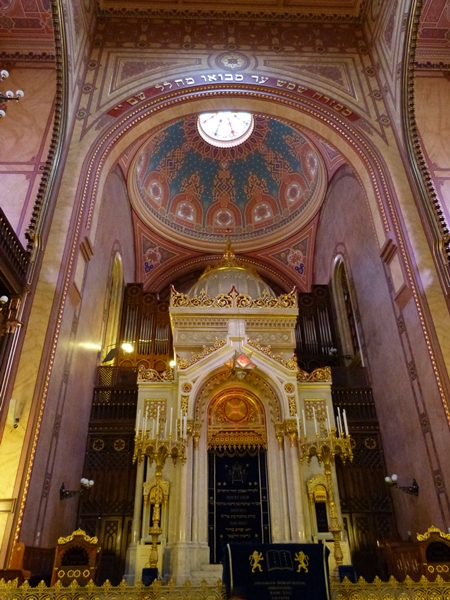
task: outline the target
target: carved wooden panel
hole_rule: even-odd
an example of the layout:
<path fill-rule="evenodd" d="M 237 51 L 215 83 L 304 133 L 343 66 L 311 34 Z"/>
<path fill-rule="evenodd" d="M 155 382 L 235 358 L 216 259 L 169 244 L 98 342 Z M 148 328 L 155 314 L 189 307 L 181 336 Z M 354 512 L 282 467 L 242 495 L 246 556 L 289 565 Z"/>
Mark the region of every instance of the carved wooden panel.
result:
<path fill-rule="evenodd" d="M 344 465 L 338 460 L 336 465 L 342 514 L 350 545 L 353 563 L 359 576 L 371 581 L 376 575 L 381 576 L 385 575 L 383 562 L 379 554 L 378 542 L 383 539 L 395 537 L 397 533 L 390 492 L 384 481 L 386 470 L 379 427 L 371 388 L 341 388 L 337 389 L 333 387 L 333 403 L 336 411 L 338 407 L 346 410 L 349 428 L 353 441 L 353 461 Z"/>

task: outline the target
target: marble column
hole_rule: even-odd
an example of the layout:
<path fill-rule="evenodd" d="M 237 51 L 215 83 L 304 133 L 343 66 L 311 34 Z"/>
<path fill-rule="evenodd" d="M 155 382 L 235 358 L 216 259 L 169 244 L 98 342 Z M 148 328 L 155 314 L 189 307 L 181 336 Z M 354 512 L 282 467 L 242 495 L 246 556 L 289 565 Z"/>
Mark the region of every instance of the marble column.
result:
<path fill-rule="evenodd" d="M 277 457 L 277 467 L 281 485 L 278 491 L 278 500 L 281 510 L 282 533 L 283 537 L 282 539 L 273 539 L 274 543 L 283 542 L 287 542 L 291 540 L 291 530 L 289 518 L 288 501 L 288 490 L 286 478 L 286 469 L 284 457 L 285 453 L 284 447 L 278 450 Z"/>
<path fill-rule="evenodd" d="M 131 542 L 127 549 L 126 560 L 126 564 L 124 578 L 128 585 L 134 585 L 135 579 L 136 552 L 138 543 L 139 543 L 141 531 L 141 517 L 143 497 L 144 462 L 143 460 L 137 467 L 135 496 L 132 526 L 132 531 Z"/>
<path fill-rule="evenodd" d="M 292 516 L 291 521 L 292 525 L 291 530 L 292 540 L 295 541 L 305 542 L 305 517 L 302 502 L 302 494 L 299 467 L 299 461 L 298 448 L 296 443 L 289 440 L 290 447 L 288 452 L 290 460 L 288 480 L 290 480 L 293 490 L 288 491 L 290 507 Z"/>

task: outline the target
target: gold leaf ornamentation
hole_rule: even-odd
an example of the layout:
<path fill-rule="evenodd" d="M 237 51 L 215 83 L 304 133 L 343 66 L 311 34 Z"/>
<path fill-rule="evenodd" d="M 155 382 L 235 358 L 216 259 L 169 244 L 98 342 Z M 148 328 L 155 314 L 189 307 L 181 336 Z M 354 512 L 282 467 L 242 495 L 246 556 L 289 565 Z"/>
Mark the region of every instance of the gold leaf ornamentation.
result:
<path fill-rule="evenodd" d="M 220 579 L 216 584 L 206 585 L 202 583 L 194 586 L 188 579 L 184 584 L 175 585 L 172 579 L 167 586 L 156 580 L 149 587 L 143 586 L 142 582 L 138 582 L 133 586 L 128 586 L 124 580 L 117 586 L 112 586 L 108 580 L 101 586 L 96 586 L 90 581 L 85 587 L 74 581 L 69 588 L 65 588 L 58 582 L 52 587 L 47 587 L 43 581 L 36 587 L 32 588 L 34 600 L 60 600 L 62 596 L 66 597 L 70 588 L 70 597 L 75 597 L 79 600 L 90 600 L 94 598 L 101 600 L 108 600 L 113 597 L 122 598 L 135 598 L 150 594 L 152 600 L 178 600 L 182 598 L 195 598 L 195 600 L 222 600 L 225 594 L 225 590 Z M 376 577 L 374 581 L 368 584 L 361 576 L 356 583 L 352 583 L 346 577 L 342 583 L 331 580 L 331 594 L 333 598 L 341 600 L 361 600 L 366 599 L 375 600 L 420 598 L 422 600 L 433 600 L 450 597 L 450 582 L 444 580 L 438 574 L 435 581 L 430 581 L 423 577 L 417 582 L 408 577 L 401 583 L 391 577 L 389 581 L 385 582 Z M 0 579 L 0 597 L 4 600 L 28 600 L 30 596 L 30 587 L 27 581 L 19 587 L 17 580 L 6 582 Z"/>
<path fill-rule="evenodd" d="M 73 533 L 66 537 L 60 537 L 58 540 L 58 545 L 65 544 L 72 541 L 76 537 L 81 537 L 88 543 L 94 544 L 98 544 L 98 537 L 91 537 L 87 535 L 85 531 L 79 528 L 73 532 Z"/>
<path fill-rule="evenodd" d="M 170 306 L 175 308 L 186 307 L 228 308 L 232 309 L 243 308 L 290 308 L 294 309 L 298 308 L 296 288 L 289 293 L 283 294 L 275 299 L 264 290 L 259 298 L 251 298 L 249 295 L 239 294 L 234 290 L 228 294 L 222 294 L 216 297 L 209 297 L 203 290 L 197 297 L 191 297 L 186 294 L 178 293 L 172 285 L 171 292 Z"/>
<path fill-rule="evenodd" d="M 258 340 L 252 340 L 248 339 L 248 345 L 256 349 L 285 367 L 290 370 L 298 370 L 298 366 L 296 361 L 294 358 L 285 360 L 281 354 L 276 354 L 272 353 L 271 349 L 271 345 L 266 346 L 262 346 Z"/>
<path fill-rule="evenodd" d="M 317 382 L 332 383 L 331 367 L 316 368 L 312 373 L 308 373 L 300 369 L 297 374 L 297 380 L 300 382 Z"/>
<path fill-rule="evenodd" d="M 178 359 L 178 369 L 182 370 L 186 369 L 217 350 L 222 347 L 226 344 L 226 340 L 219 340 L 217 337 L 214 345 L 210 347 L 203 346 L 203 351 L 200 353 L 192 353 L 190 361 L 182 358 Z"/>
<path fill-rule="evenodd" d="M 445 533 L 443 532 L 438 528 L 432 525 L 427 529 L 429 530 L 423 534 L 417 534 L 417 537 L 416 535 L 418 541 L 424 541 L 428 540 L 433 533 L 437 534 L 442 538 L 447 540 L 450 541 L 450 533 Z"/>
<path fill-rule="evenodd" d="M 173 381 L 174 377 L 174 373 L 172 369 L 167 370 L 162 372 L 161 373 L 153 369 L 147 369 L 142 365 L 140 365 L 138 373 L 138 382 L 156 382 Z"/>
<path fill-rule="evenodd" d="M 296 405 L 295 396 L 288 396 L 289 408 L 289 412 L 290 416 L 295 416 L 297 413 L 297 409 Z"/>

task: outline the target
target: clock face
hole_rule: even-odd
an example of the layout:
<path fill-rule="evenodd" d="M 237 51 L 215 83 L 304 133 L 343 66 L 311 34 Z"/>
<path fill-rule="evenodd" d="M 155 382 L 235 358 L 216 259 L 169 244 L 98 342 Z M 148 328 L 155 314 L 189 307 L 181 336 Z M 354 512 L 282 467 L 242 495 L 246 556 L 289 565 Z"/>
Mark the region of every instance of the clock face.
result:
<path fill-rule="evenodd" d="M 219 112 L 203 113 L 198 118 L 198 130 L 203 139 L 209 143 L 221 147 L 235 146 L 242 143 L 250 137 L 254 127 L 253 116 L 249 113 L 243 112 L 221 111 Z"/>

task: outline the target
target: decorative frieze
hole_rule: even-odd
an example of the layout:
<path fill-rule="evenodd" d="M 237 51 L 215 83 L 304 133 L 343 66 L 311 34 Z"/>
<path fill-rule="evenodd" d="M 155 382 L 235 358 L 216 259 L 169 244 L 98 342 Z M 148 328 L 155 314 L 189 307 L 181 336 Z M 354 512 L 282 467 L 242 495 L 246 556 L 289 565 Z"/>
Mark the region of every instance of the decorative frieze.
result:
<path fill-rule="evenodd" d="M 300 369 L 297 374 L 297 381 L 300 383 L 310 382 L 313 383 L 332 383 L 331 367 L 324 367 L 313 370 L 315 371 L 309 373 Z"/>
<path fill-rule="evenodd" d="M 203 346 L 203 351 L 200 353 L 191 353 L 191 359 L 189 360 L 183 358 L 179 358 L 177 363 L 178 369 L 183 370 L 188 368 L 217 350 L 222 347 L 226 344 L 226 340 L 220 340 L 216 338 L 214 345 L 210 347 Z"/>
<path fill-rule="evenodd" d="M 285 367 L 290 370 L 297 370 L 298 366 L 296 360 L 293 358 L 285 360 L 281 354 L 277 354 L 273 353 L 271 349 L 271 345 L 266 346 L 262 346 L 259 340 L 252 340 L 248 339 L 248 345 L 256 349 Z"/>
<path fill-rule="evenodd" d="M 138 383 L 153 382 L 172 382 L 174 379 L 174 373 L 172 369 L 167 370 L 162 372 L 159 372 L 153 369 L 147 369 L 142 365 L 140 365 L 138 373 Z"/>
<path fill-rule="evenodd" d="M 191 298 L 189 295 L 178 292 L 172 287 L 170 304 L 171 308 L 202 308 L 239 309 L 262 308 L 282 309 L 291 308 L 297 308 L 297 294 L 294 288 L 290 293 L 283 294 L 276 298 L 263 291 L 262 295 L 258 298 L 252 298 L 248 295 L 240 294 L 234 289 L 228 294 L 222 294 L 216 297 L 209 297 L 205 293 L 201 293 L 197 296 Z"/>

